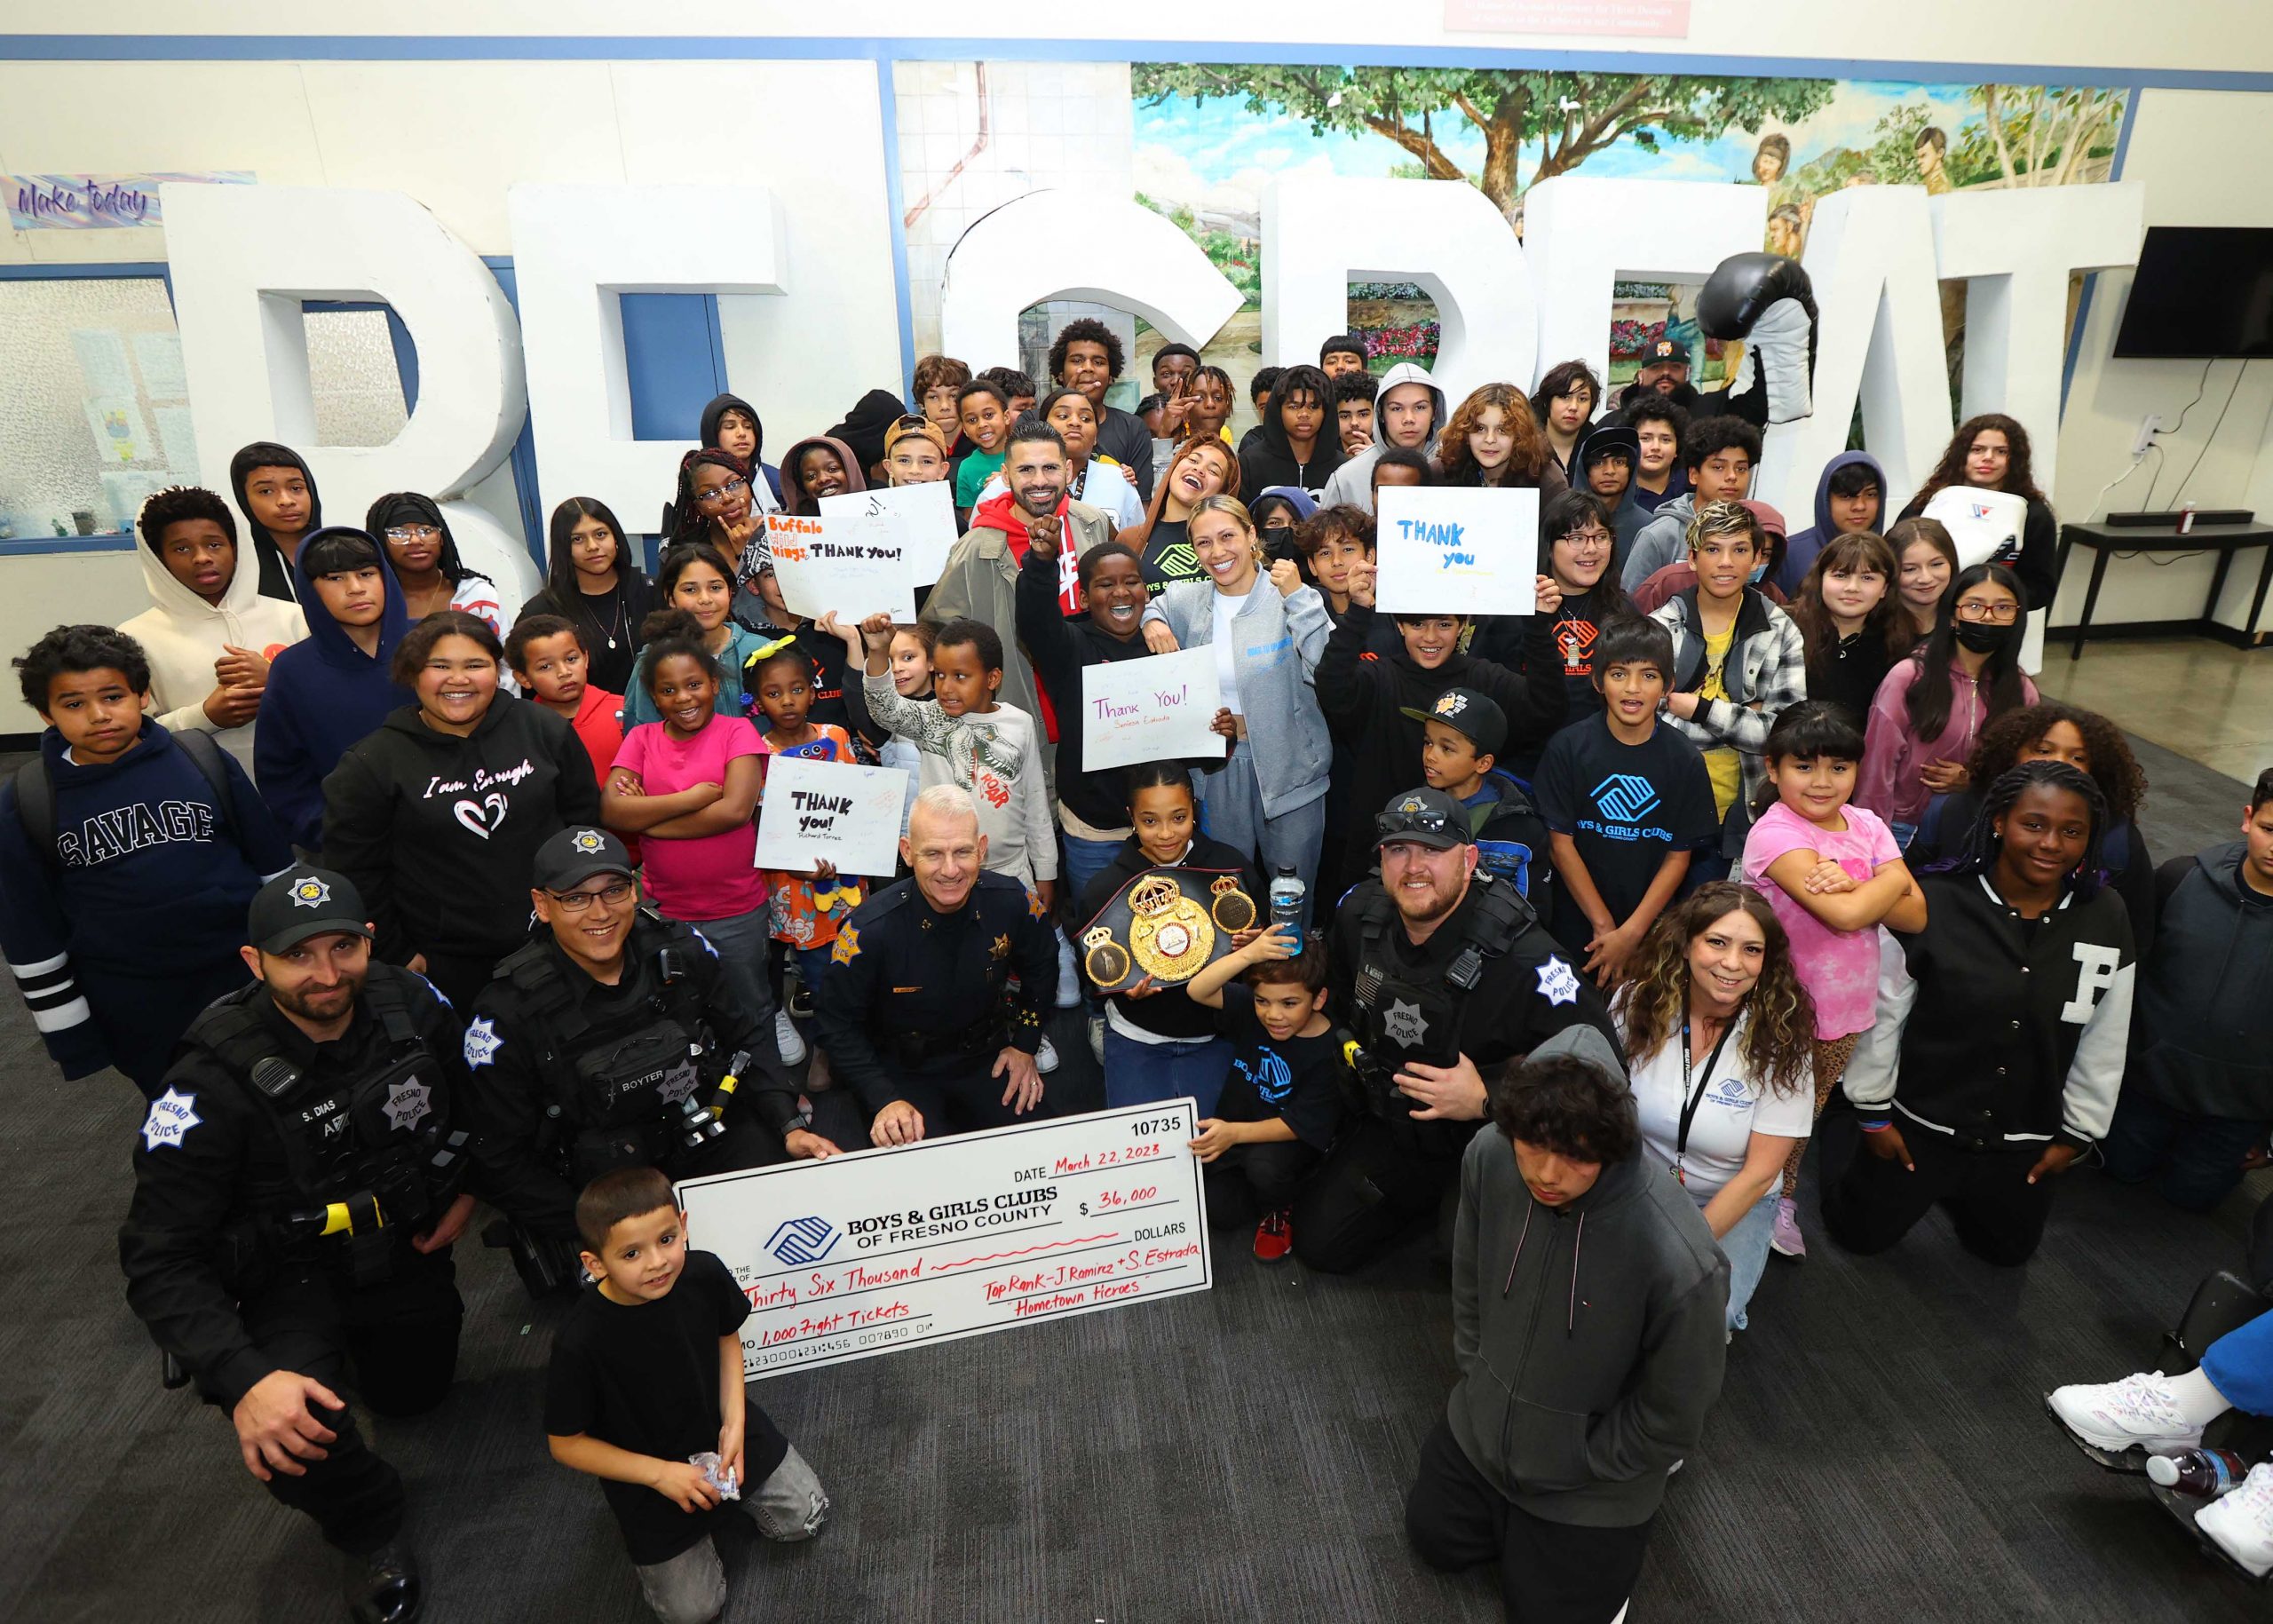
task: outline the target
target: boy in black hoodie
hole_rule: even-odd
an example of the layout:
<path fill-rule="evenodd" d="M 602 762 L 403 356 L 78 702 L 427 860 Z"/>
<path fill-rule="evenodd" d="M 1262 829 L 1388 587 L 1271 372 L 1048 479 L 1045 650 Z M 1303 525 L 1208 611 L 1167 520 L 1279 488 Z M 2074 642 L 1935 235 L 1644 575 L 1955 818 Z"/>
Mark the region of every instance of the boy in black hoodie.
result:
<path fill-rule="evenodd" d="M 1369 651 L 1376 626 L 1374 562 L 1368 560 L 1350 568 L 1350 609 L 1334 627 L 1316 669 L 1315 686 L 1319 704 L 1335 736 L 1349 741 L 1352 755 L 1348 803 L 1358 809 L 1380 805 L 1422 775 L 1423 719 L 1440 694 L 1452 685 L 1470 688 L 1493 700 L 1507 719 L 1508 742 L 1518 749 L 1540 747 L 1563 725 L 1569 703 L 1553 632 L 1561 594 L 1550 576 L 1537 576 L 1538 608 L 1515 640 L 1525 654 L 1522 673 L 1459 651 L 1467 616 L 1393 616 L 1403 647 L 1385 655 Z M 1361 876 L 1371 864 L 1372 823 L 1361 818 L 1347 834 L 1344 874 Z"/>
<path fill-rule="evenodd" d="M 248 519 L 248 535 L 259 566 L 259 591 L 265 596 L 289 601 L 296 600 L 294 566 L 300 543 L 321 527 L 321 501 L 313 474 L 299 453 L 275 442 L 253 442 L 238 450 L 231 463 L 231 482 L 238 506 Z"/>
<path fill-rule="evenodd" d="M 1608 1624 L 1624 1615 L 1671 1472 L 1694 1451 L 1723 1383 L 1728 1266 L 1692 1201 L 1643 1154 L 1631 1097 L 1605 1040 L 1585 1026 L 1570 1027 L 1508 1067 L 1492 1091 L 1490 1123 L 1471 1139 L 1462 1161 L 1453 1266 L 1453 1347 L 1460 1374 L 1443 1418 L 1423 1445 L 1405 1518 L 1408 1540 L 1423 1562 L 1447 1572 L 1497 1565 L 1507 1618 L 1515 1624 Z"/>
<path fill-rule="evenodd" d="M 1344 460 L 1334 413 L 1333 385 L 1321 370 L 1311 366 L 1294 366 L 1280 373 L 1262 410 L 1258 442 L 1243 442 L 1239 451 L 1240 490 L 1259 493 L 1271 486 L 1288 486 L 1307 491 L 1317 492 Z"/>
<path fill-rule="evenodd" d="M 2102 1149 L 2110 1175 L 2127 1184 L 2156 1178 L 2158 1191 L 2175 1205 L 2198 1211 L 2215 1208 L 2245 1176 L 2244 1156 L 2273 1129 L 2273 1046 L 2269 1046 L 2269 1011 L 2273 1011 L 2273 768 L 2259 774 L 2237 839 L 2165 864 L 2157 871 L 2158 927 L 2136 980 L 2136 1015 L 2127 1077 Z"/>
<path fill-rule="evenodd" d="M 753 492 L 753 505 L 762 511 L 779 511 L 782 505 L 780 469 L 762 462 L 763 426 L 756 408 L 740 396 L 726 392 L 713 398 L 703 409 L 700 423 L 700 446 L 722 449 L 740 458 L 762 476 L 767 489 Z"/>
<path fill-rule="evenodd" d="M 135 640 L 101 625 L 58 626 L 15 661 L 25 700 L 48 725 L 37 757 L 0 785 L 0 945 L 51 1057 L 70 1080 L 114 1066 L 154 1099 L 176 1042 L 206 1004 L 249 978 L 239 953 L 247 907 L 265 877 L 290 866 L 290 850 L 241 767 L 206 734 L 176 736 L 144 714 L 150 699 L 148 663 Z"/>

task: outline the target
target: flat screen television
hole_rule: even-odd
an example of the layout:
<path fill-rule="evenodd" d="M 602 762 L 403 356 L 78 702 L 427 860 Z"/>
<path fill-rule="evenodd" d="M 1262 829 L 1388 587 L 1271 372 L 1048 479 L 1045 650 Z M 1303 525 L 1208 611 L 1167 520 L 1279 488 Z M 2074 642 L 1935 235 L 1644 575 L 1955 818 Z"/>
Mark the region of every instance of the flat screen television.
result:
<path fill-rule="evenodd" d="M 2146 233 L 2112 353 L 2121 359 L 2202 359 L 2273 356 L 2273 228 L 2151 227 Z"/>

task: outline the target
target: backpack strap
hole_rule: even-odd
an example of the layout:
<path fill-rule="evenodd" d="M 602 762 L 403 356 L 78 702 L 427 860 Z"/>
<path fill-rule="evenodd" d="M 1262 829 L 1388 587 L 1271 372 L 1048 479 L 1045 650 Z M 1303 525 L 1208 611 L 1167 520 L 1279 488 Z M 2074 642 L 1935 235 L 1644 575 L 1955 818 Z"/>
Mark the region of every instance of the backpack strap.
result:
<path fill-rule="evenodd" d="M 44 756 L 36 753 L 16 770 L 13 778 L 19 819 L 32 851 L 49 867 L 59 867 L 56 839 L 56 803 L 53 781 Z"/>

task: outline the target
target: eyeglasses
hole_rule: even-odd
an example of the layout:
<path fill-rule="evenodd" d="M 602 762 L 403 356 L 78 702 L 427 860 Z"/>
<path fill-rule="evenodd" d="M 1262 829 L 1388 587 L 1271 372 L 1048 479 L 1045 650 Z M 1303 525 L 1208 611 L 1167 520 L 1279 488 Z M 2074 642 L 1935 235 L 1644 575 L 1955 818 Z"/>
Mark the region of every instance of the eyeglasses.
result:
<path fill-rule="evenodd" d="M 730 495 L 737 493 L 746 496 L 751 488 L 746 479 L 736 477 L 712 489 L 697 493 L 694 499 L 699 505 L 714 506 L 723 503 Z"/>
<path fill-rule="evenodd" d="M 1612 539 L 1609 533 L 1599 529 L 1569 531 L 1562 539 L 1576 549 L 1593 549 L 1609 545 Z"/>
<path fill-rule="evenodd" d="M 586 912 L 594 901 L 598 901 L 613 907 L 620 904 L 631 895 L 635 886 L 629 880 L 617 880 L 598 891 L 551 891 L 548 893 L 565 912 L 574 915 Z"/>
<path fill-rule="evenodd" d="M 1956 618 L 1973 622 L 2014 623 L 2020 615 L 2018 605 L 2008 601 L 1992 603 L 1976 600 L 1964 600 L 1955 606 Z"/>
<path fill-rule="evenodd" d="M 427 524 L 389 527 L 384 533 L 386 540 L 396 543 L 423 542 L 436 539 L 440 534 L 439 527 Z"/>

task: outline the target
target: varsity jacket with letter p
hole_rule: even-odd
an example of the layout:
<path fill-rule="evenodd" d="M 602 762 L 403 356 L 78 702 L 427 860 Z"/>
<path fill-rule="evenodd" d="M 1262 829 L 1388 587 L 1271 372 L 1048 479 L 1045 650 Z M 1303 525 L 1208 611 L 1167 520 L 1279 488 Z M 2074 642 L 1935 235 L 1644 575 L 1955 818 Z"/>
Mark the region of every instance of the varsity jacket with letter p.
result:
<path fill-rule="evenodd" d="M 2083 900 L 2070 891 L 2031 928 L 1981 874 L 1947 873 L 1920 876 L 1929 915 L 1927 930 L 1916 935 L 1884 938 L 1876 1020 L 1844 1073 L 1844 1090 L 1857 1107 L 1883 1113 L 1889 1105 L 1905 1130 L 1913 1123 L 1965 1138 L 2011 1142 L 2063 1140 L 2086 1148 L 2104 1137 L 2123 1078 L 2136 970 L 2129 916 L 2119 897 L 2105 889 Z"/>

